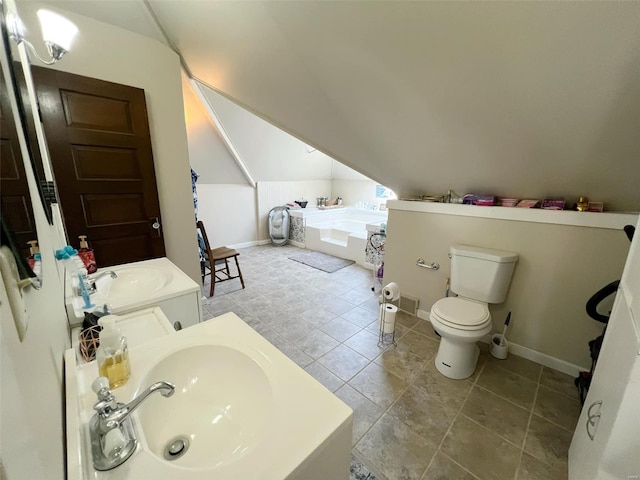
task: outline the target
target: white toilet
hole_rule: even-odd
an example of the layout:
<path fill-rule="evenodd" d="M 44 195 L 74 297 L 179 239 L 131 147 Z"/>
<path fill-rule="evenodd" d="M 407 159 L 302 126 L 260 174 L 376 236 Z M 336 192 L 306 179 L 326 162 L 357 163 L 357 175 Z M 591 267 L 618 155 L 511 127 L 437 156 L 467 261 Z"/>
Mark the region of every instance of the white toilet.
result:
<path fill-rule="evenodd" d="M 452 245 L 450 249 L 451 267 L 450 290 L 459 296 L 442 298 L 433 304 L 430 314 L 430 320 L 434 328 L 441 336 L 441 342 L 435 360 L 436 368 L 444 375 L 453 379 L 465 379 L 474 373 L 479 353 L 477 342 L 492 331 L 491 317 L 487 303 L 501 303 L 505 301 L 518 254 L 465 245 Z"/>

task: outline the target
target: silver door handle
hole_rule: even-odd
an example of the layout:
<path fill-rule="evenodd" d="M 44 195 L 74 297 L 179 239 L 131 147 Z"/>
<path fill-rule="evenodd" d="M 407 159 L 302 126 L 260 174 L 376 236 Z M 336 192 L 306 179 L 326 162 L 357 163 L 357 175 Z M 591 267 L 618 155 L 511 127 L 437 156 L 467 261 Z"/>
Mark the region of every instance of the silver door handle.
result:
<path fill-rule="evenodd" d="M 428 264 L 421 258 L 419 258 L 416 263 L 417 266 L 425 268 L 434 270 L 438 270 L 440 267 L 439 263 L 435 262 Z"/>
<path fill-rule="evenodd" d="M 593 441 L 595 436 L 596 430 L 600 420 L 601 416 L 600 409 L 602 405 L 603 401 L 596 401 L 590 405 L 587 413 L 587 417 L 586 428 L 588 436 Z M 594 413 L 594 411 L 597 407 L 597 409 Z"/>
<path fill-rule="evenodd" d="M 153 229 L 157 231 L 159 237 L 161 235 L 160 231 L 161 227 L 161 225 L 158 217 L 154 217 L 150 219 L 153 221 L 152 225 L 151 225 Z"/>

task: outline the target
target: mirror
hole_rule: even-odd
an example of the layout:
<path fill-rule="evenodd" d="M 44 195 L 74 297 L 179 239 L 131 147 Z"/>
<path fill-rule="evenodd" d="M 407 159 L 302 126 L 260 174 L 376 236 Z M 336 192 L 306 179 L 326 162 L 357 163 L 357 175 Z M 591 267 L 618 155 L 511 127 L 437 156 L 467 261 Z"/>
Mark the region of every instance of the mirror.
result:
<path fill-rule="evenodd" d="M 21 64 L 14 61 L 6 21 L 6 3 L 0 0 L 1 14 L 1 38 L 0 58 L 2 65 L 0 80 L 0 204 L 1 210 L 0 217 L 2 225 L 1 243 L 10 247 L 14 254 L 21 278 L 35 278 L 34 285 L 38 286 L 42 279 L 38 251 L 38 241 L 34 216 L 27 176 L 32 171 L 39 188 L 39 195 L 49 222 L 52 223 L 51 210 L 45 200 L 44 188 L 47 184 L 41 181 L 45 177 L 35 131 L 35 126 L 27 94 Z"/>

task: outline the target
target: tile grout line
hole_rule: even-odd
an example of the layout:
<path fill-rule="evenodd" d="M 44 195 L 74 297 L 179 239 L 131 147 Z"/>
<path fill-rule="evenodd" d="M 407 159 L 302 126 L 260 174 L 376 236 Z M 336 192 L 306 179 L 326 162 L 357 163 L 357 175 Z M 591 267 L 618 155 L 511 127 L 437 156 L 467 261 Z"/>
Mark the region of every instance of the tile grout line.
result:
<path fill-rule="evenodd" d="M 417 375 L 416 378 L 410 382 L 407 382 L 407 385 L 401 392 L 397 397 L 382 413 L 369 427 L 360 437 L 356 443 L 359 443 L 380 419 L 389 412 L 394 405 L 406 392 L 413 384 L 417 380 Z M 348 383 L 350 382 L 345 382 L 352 388 L 362 395 L 374 404 L 374 405 L 379 406 L 356 388 Z M 433 361 L 437 353 L 433 353 L 435 354 L 425 361 L 425 365 L 422 369 L 424 370 L 427 366 L 429 362 Z M 421 476 L 425 473 L 438 450 L 437 448 L 430 462 L 422 473 Z M 401 422 L 415 434 L 423 438 L 422 435 L 419 434 L 402 422 Z M 380 353 L 376 358 L 377 359 L 384 353 L 389 350 L 387 349 Z M 376 364 L 381 368 L 391 374 L 396 375 L 391 372 L 388 372 L 383 366 Z M 412 331 L 413 327 L 409 327 L 403 336 L 410 331 Z M 375 363 L 375 359 L 370 361 L 369 365 Z M 361 452 L 359 452 L 365 459 L 367 457 Z M 352 450 L 356 449 L 355 445 Z M 400 340 L 401 336 L 397 339 Z"/>
<path fill-rule="evenodd" d="M 436 451 L 430 461 L 425 470 L 422 474 L 423 477 L 425 472 L 426 473 L 432 464 L 437 454 L 442 451 L 442 446 L 444 442 L 462 411 L 470 395 L 480 376 L 486 365 L 486 361 L 482 366 L 476 377 L 472 383 L 461 404 L 455 416 L 451 422 L 440 443 Z M 472 475 L 477 478 L 477 476 L 461 465 L 453 459 L 450 459 L 468 473 Z"/>
<path fill-rule="evenodd" d="M 402 395 L 406 392 L 413 383 L 414 382 L 408 382 L 407 386 L 406 386 L 398 396 L 386 409 L 382 411 L 381 415 L 374 421 L 360 437 L 356 443 L 356 445 L 360 442 L 373 427 L 382 417 L 388 413 L 388 412 Z M 356 387 L 349 384 L 349 380 L 345 383 L 347 384 L 357 392 L 362 395 L 368 400 L 372 402 L 375 405 L 381 408 L 383 407 L 381 407 L 370 399 L 356 388 Z M 368 366 L 375 363 L 375 359 L 370 361 L 370 363 L 366 366 Z M 383 353 L 387 351 L 388 350 L 384 350 L 376 359 L 380 357 Z M 380 365 L 376 364 L 377 365 L 381 368 L 386 371 L 386 369 Z M 366 457 L 361 451 L 360 453 L 365 459 Z M 354 445 L 351 450 L 356 449 L 356 446 Z M 433 358 L 432 356 L 431 359 L 427 360 L 427 362 L 431 361 Z M 367 459 L 370 463 L 371 461 L 372 460 Z M 389 372 L 387 372 L 393 374 L 391 375 L 396 375 L 390 372 Z M 416 435 L 419 435 L 415 431 Z M 427 367 L 423 367 L 423 369 L 425 368 Z M 366 368 L 365 366 L 363 369 Z M 408 425 L 407 428 L 409 428 Z"/>
<path fill-rule="evenodd" d="M 530 428 L 537 400 L 538 393 L 540 388 L 543 369 L 541 367 L 538 377 L 538 379 L 533 401 L 526 430 L 525 431 L 525 435 L 521 445 L 520 456 L 514 477 L 514 480 L 518 480 L 517 479 L 522 463 L 522 461 L 525 451 L 524 451 Z"/>

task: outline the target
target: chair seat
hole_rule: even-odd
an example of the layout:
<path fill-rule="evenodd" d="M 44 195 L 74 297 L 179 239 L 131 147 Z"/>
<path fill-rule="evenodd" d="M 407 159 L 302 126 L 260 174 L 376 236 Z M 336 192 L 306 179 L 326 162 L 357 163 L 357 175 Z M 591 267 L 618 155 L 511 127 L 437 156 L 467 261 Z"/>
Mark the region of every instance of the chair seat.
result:
<path fill-rule="evenodd" d="M 240 254 L 237 250 L 233 249 L 223 246 L 210 250 L 211 257 L 214 261 L 227 259 L 235 256 Z"/>

